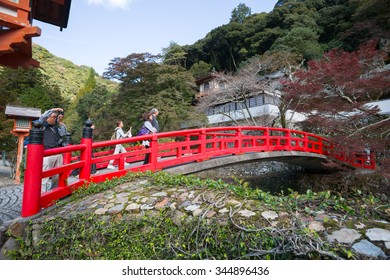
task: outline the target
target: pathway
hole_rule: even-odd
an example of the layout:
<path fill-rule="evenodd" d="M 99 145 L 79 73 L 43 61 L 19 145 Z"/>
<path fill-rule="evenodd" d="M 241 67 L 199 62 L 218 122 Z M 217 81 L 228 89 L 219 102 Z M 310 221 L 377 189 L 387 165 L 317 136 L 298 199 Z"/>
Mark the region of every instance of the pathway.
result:
<path fill-rule="evenodd" d="M 12 178 L 11 180 L 10 173 L 10 167 L 5 165 L 1 159 L 0 164 L 0 226 L 6 222 L 14 219 L 20 217 L 21 208 L 22 200 L 22 184 L 16 184 Z"/>

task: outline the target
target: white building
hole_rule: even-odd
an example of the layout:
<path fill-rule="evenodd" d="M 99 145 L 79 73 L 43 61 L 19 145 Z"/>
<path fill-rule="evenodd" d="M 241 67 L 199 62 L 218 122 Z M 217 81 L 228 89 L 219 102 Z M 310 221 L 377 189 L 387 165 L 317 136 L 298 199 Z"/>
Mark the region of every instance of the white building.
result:
<path fill-rule="evenodd" d="M 378 107 L 380 110 L 380 114 L 389 115 L 390 115 L 390 99 L 383 99 L 385 100 L 381 100 L 373 102 L 367 103 L 367 106 L 378 106 Z"/>
<path fill-rule="evenodd" d="M 251 95 L 252 96 L 241 102 L 232 102 L 222 103 L 212 107 L 207 108 L 205 111 L 209 124 L 220 124 L 230 122 L 234 120 L 238 121 L 247 119 L 251 116 L 255 118 L 267 118 L 271 120 L 275 119 L 280 115 L 278 106 L 280 93 L 277 89 L 275 92 L 270 92 L 265 90 L 260 93 Z M 196 82 L 199 88 L 199 92 L 195 99 L 199 99 L 213 91 L 222 89 L 225 85 L 218 82 L 214 73 L 213 72 L 208 75 L 197 80 Z M 304 115 L 289 110 L 286 114 L 287 121 L 300 121 L 304 120 Z M 263 77 L 260 79 L 268 79 L 270 83 L 278 83 L 278 81 L 284 74 L 282 70 L 277 72 Z M 278 88 L 275 86 L 271 86 L 271 88 Z"/>

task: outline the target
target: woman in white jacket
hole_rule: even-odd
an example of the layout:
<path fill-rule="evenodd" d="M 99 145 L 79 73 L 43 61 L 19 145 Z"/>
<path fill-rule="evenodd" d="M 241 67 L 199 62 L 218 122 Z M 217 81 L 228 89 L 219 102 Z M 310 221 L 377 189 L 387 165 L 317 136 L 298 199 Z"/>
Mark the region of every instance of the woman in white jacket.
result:
<path fill-rule="evenodd" d="M 121 121 L 117 121 L 117 126 L 115 129 L 115 139 L 119 139 L 123 138 L 130 137 L 132 136 L 131 131 L 131 127 L 125 134 L 123 131 L 123 122 Z M 126 151 L 122 144 L 117 144 L 114 151 L 114 155 L 120 153 L 125 153 Z M 110 160 L 109 165 L 106 167 L 109 169 L 115 169 L 115 167 L 113 165 L 114 160 Z"/>

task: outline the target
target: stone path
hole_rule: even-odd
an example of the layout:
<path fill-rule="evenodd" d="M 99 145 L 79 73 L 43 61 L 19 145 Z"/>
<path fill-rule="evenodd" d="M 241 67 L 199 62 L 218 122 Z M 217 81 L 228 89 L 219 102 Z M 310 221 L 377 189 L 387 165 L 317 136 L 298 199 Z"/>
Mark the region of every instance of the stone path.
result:
<path fill-rule="evenodd" d="M 4 160 L 0 160 L 0 226 L 6 222 L 14 219 L 20 217 L 21 210 L 22 194 L 22 184 L 16 184 L 12 178 L 11 180 L 10 173 L 10 167 L 4 164 Z"/>
<path fill-rule="evenodd" d="M 22 185 L 13 185 L 9 186 L 0 188 L 0 226 L 6 222 L 15 218 L 20 217 L 22 201 Z"/>

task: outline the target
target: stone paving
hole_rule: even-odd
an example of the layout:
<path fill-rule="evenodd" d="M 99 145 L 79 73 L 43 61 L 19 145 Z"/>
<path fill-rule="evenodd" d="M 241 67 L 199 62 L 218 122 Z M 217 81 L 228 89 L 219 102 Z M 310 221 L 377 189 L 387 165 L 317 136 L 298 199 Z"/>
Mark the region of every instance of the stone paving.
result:
<path fill-rule="evenodd" d="M 22 184 L 16 184 L 12 178 L 11 180 L 10 173 L 10 167 L 5 165 L 1 159 L 0 161 L 0 226 L 6 222 L 14 219 L 20 217 L 21 210 L 22 194 Z"/>
<path fill-rule="evenodd" d="M 72 202 L 49 209 L 33 220 L 38 224 L 43 221 L 57 217 L 70 218 L 77 214 L 84 213 L 91 213 L 103 217 L 113 215 L 120 218 L 130 215 L 134 217 L 139 217 L 145 215 L 157 215 L 162 208 L 170 212 L 173 222 L 180 226 L 185 218 L 201 217 L 205 219 L 218 219 L 225 220 L 233 217 L 238 226 L 243 220 L 258 221 L 256 226 L 283 228 L 292 224 L 292 219 L 298 219 L 304 228 L 308 228 L 320 234 L 328 243 L 338 243 L 350 248 L 364 258 L 375 259 L 390 259 L 390 224 L 386 221 L 370 221 L 369 223 L 361 221 L 354 221 L 353 228 L 347 228 L 346 224 L 341 215 L 320 211 L 307 215 L 303 213 L 293 213 L 277 212 L 267 208 L 257 201 L 238 199 L 228 192 L 215 191 L 199 189 L 175 188 L 168 188 L 152 186 L 147 180 L 136 180 L 132 182 L 123 184 L 101 193 L 89 196 L 79 201 Z M 325 220 L 333 220 L 338 226 L 331 229 L 326 227 Z M 22 226 L 17 226 L 18 220 L 10 227 L 11 231 L 16 231 L 16 237 Z"/>
<path fill-rule="evenodd" d="M 22 185 L 13 185 L 1 188 L 0 189 L 0 226 L 6 222 L 15 218 L 20 217 L 22 200 Z"/>

